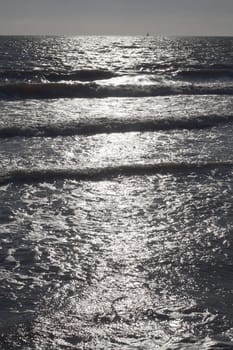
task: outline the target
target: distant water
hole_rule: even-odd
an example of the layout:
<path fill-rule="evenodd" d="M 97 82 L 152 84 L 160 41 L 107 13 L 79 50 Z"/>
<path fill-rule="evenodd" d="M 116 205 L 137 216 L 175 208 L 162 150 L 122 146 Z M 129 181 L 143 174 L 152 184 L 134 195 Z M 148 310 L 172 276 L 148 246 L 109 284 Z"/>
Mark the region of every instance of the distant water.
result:
<path fill-rule="evenodd" d="M 106 37 L 0 37 L 0 204 L 0 350 L 45 350 L 49 349 L 122 350 L 233 349 L 233 94 L 233 38 Z"/>

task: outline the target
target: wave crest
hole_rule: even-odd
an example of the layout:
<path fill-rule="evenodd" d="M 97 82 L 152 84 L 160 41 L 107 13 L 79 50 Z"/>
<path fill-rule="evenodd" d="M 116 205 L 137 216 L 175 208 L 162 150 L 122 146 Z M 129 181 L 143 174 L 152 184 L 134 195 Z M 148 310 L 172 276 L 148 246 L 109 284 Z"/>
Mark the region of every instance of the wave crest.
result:
<path fill-rule="evenodd" d="M 136 132 L 145 132 L 165 130 L 185 129 L 188 130 L 209 128 L 220 124 L 233 122 L 233 115 L 208 115 L 206 116 L 201 116 L 185 118 L 179 118 L 147 119 L 139 120 L 135 119 L 125 120 L 98 120 L 83 122 L 67 123 L 69 124 L 59 123 L 40 125 L 32 125 L 24 126 L 18 125 L 14 126 L 0 127 L 0 138 L 25 137 L 51 137 L 64 136 L 87 135 L 92 135 L 104 133 L 107 134 L 113 133 Z"/>
<path fill-rule="evenodd" d="M 0 98 L 4 99 L 42 99 L 65 98 L 95 98 L 118 97 L 143 97 L 158 96 L 181 95 L 208 95 L 212 94 L 225 95 L 233 95 L 233 86 L 217 85 L 164 85 L 160 84 L 140 85 L 131 84 L 125 85 L 101 85 L 94 83 L 77 83 L 73 84 L 61 83 L 16 83 L 12 84 L 6 84 L 0 85 Z"/>
<path fill-rule="evenodd" d="M 183 79 L 194 80 L 232 80 L 233 78 L 233 70 L 231 69 L 224 69 L 218 68 L 220 69 L 193 69 L 181 70 L 176 73 L 176 77 Z"/>
<path fill-rule="evenodd" d="M 68 179 L 82 181 L 98 181 L 115 178 L 121 176 L 127 177 L 138 176 L 148 176 L 155 175 L 159 173 L 167 174 L 168 173 L 176 173 L 183 174 L 195 172 L 200 173 L 217 169 L 233 170 L 233 162 L 229 161 L 224 162 L 222 161 L 212 161 L 214 162 L 196 163 L 167 163 L 145 164 L 134 164 L 117 166 L 98 168 L 76 169 L 49 168 L 41 169 L 17 169 L 6 171 L 0 174 L 0 186 L 2 186 L 11 183 L 29 183 L 52 182 L 58 180 L 63 180 Z"/>

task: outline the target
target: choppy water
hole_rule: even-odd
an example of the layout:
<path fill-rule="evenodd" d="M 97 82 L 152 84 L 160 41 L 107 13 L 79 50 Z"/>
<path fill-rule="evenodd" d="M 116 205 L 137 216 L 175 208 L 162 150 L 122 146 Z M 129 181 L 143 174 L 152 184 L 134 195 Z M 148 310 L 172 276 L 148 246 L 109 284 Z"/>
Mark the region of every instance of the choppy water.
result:
<path fill-rule="evenodd" d="M 0 37 L 0 277 L 0 349 L 59 349 L 139 349 L 233 349 L 233 137 L 233 38 L 80 37 Z"/>

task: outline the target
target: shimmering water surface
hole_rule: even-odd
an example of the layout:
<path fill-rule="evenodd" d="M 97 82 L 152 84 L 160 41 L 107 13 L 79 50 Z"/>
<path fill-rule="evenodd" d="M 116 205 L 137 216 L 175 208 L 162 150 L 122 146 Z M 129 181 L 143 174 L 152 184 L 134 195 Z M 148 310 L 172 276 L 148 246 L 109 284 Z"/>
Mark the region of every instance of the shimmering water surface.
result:
<path fill-rule="evenodd" d="M 152 349 L 233 349 L 233 137 L 233 38 L 84 37 L 0 37 L 0 248 L 0 350 L 91 349 L 147 350 Z"/>

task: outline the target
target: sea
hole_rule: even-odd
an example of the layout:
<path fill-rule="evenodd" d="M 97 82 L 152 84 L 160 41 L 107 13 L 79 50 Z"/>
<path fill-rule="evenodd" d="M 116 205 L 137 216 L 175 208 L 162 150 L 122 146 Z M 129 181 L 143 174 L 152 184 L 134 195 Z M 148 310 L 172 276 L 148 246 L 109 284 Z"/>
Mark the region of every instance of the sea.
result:
<path fill-rule="evenodd" d="M 179 350 L 214 350 L 233 349 L 233 37 L 80 36 L 0 36 L 0 350 L 7 350 Z"/>

